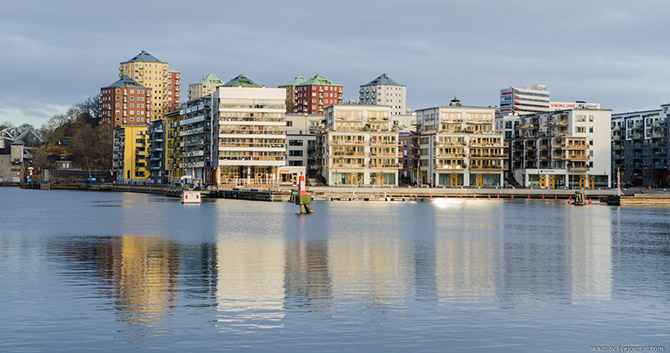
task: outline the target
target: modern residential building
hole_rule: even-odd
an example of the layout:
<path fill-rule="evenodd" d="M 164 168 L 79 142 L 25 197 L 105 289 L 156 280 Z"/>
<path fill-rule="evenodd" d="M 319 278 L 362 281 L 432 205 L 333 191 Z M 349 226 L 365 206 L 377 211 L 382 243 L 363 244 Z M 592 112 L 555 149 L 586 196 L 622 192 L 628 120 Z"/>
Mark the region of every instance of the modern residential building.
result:
<path fill-rule="evenodd" d="M 302 75 L 299 75 L 294 78 L 285 84 L 278 86 L 280 88 L 286 88 L 286 113 L 293 114 L 297 113 L 299 104 L 298 97 L 298 87 L 304 84 L 306 80 Z"/>
<path fill-rule="evenodd" d="M 406 86 L 398 83 L 388 77 L 387 74 L 383 74 L 365 85 L 361 85 L 359 91 L 359 104 L 368 105 L 386 105 L 392 107 L 392 115 L 403 115 L 407 114 L 406 97 Z"/>
<path fill-rule="evenodd" d="M 539 85 L 531 85 L 524 88 L 511 87 L 502 89 L 500 91 L 500 115 L 521 115 L 549 111 L 550 109 L 550 93 L 544 85 Z"/>
<path fill-rule="evenodd" d="M 121 125 L 114 128 L 113 139 L 113 169 L 116 173 L 117 181 L 124 183 L 133 183 L 146 182 L 148 177 L 147 164 L 147 125 Z"/>
<path fill-rule="evenodd" d="M 148 180 L 149 184 L 167 184 L 169 179 L 166 167 L 166 136 L 165 131 L 166 119 L 158 119 L 152 121 L 147 124 L 147 142 L 148 146 L 147 155 L 147 168 L 149 173 Z"/>
<path fill-rule="evenodd" d="M 212 94 L 215 91 L 216 87 L 224 84 L 225 83 L 214 74 L 213 72 L 202 77 L 200 81 L 189 85 L 189 100 L 191 100 Z"/>
<path fill-rule="evenodd" d="M 145 103 L 151 105 L 151 119 L 160 119 L 169 111 L 174 110 L 179 106 L 181 78 L 179 72 L 170 70 L 168 63 L 160 61 L 145 51 L 127 61 L 120 63 L 119 75 L 121 79 L 126 76 L 131 78 L 138 82 L 142 85 L 152 90 L 151 96 L 151 100 Z"/>
<path fill-rule="evenodd" d="M 325 115 L 326 125 L 317 137 L 317 142 L 319 170 L 327 185 L 354 185 L 397 186 L 399 178 L 398 172 L 401 167 L 399 160 L 399 136 L 398 129 L 393 127 L 391 119 L 391 107 L 374 105 L 335 105 L 325 108 Z"/>
<path fill-rule="evenodd" d="M 586 188 L 609 187 L 611 171 L 611 110 L 572 109 L 524 115 L 519 118 L 519 126 L 512 141 L 514 179 L 525 187 L 556 188 L 568 188 L 579 187 Z"/>
<path fill-rule="evenodd" d="M 166 177 L 168 178 L 168 182 L 178 182 L 184 174 L 184 170 L 182 165 L 183 161 L 182 153 L 183 149 L 182 138 L 180 134 L 180 123 L 183 118 L 182 111 L 180 110 L 175 110 L 165 115 L 165 149 L 166 153 L 165 162 Z"/>
<path fill-rule="evenodd" d="M 100 121 L 104 124 L 111 124 L 112 126 L 127 125 L 144 125 L 151 120 L 151 89 L 145 87 L 128 76 L 125 76 L 108 86 L 100 88 Z"/>
<path fill-rule="evenodd" d="M 287 162 L 288 166 L 302 166 L 306 167 L 306 174 L 310 177 L 316 176 L 315 161 L 315 150 L 316 134 L 320 129 L 324 116 L 320 115 L 291 114 L 286 114 L 287 158 Z"/>
<path fill-rule="evenodd" d="M 181 167 L 183 171 L 182 175 L 187 183 L 191 183 L 195 182 L 207 184 L 212 184 L 215 179 L 213 171 L 214 165 L 212 156 L 213 152 L 212 142 L 216 140 L 212 138 L 212 107 L 214 104 L 212 100 L 212 95 L 208 95 L 191 100 L 182 105 L 178 130 L 179 132 L 179 139 L 178 146 L 181 147 Z"/>
<path fill-rule="evenodd" d="M 419 184 L 425 184 L 433 186 L 466 187 L 470 186 L 479 187 L 498 187 L 503 185 L 503 180 L 506 156 L 503 134 L 495 130 L 495 108 L 474 107 L 462 106 L 458 100 L 454 98 L 449 106 L 435 107 L 416 110 L 418 129 L 418 156 L 414 155 L 418 160 L 417 170 L 414 176 Z"/>
<path fill-rule="evenodd" d="M 334 83 L 322 75 L 318 74 L 308 80 L 304 80 L 303 76 L 298 76 L 280 87 L 286 89 L 287 93 L 286 99 L 287 113 L 319 114 L 323 114 L 325 108 L 331 105 L 342 103 L 342 85 Z"/>
<path fill-rule="evenodd" d="M 215 181 L 218 185 L 267 187 L 280 184 L 279 168 L 286 165 L 286 131 L 285 108 L 286 90 L 282 88 L 271 88 L 261 87 L 243 75 L 238 76 L 217 88 L 213 96 L 212 147 L 212 157 L 216 168 Z"/>
<path fill-rule="evenodd" d="M 612 130 L 612 165 L 613 185 L 617 184 L 617 170 L 619 182 L 623 185 L 630 184 L 641 186 L 664 187 L 669 186 L 668 159 L 668 104 L 659 109 L 612 114 L 611 126 Z"/>

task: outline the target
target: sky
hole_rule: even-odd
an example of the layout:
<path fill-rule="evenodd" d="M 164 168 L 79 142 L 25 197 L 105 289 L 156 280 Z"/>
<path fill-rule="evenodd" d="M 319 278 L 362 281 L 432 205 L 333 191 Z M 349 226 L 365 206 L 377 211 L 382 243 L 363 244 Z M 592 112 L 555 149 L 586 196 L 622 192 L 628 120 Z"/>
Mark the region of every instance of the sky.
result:
<path fill-rule="evenodd" d="M 213 72 L 226 81 L 242 73 L 259 84 L 274 88 L 300 74 L 307 78 L 319 73 L 344 87 L 344 100 L 358 100 L 358 88 L 384 73 L 407 88 L 407 107 L 418 109 L 448 104 L 454 96 L 469 106 L 498 106 L 500 88 L 545 84 L 553 101 L 583 101 L 600 103 L 602 108 L 619 112 L 654 109 L 670 101 L 670 47 L 667 41 L 670 28 L 667 24 L 670 1 L 571 0 L 555 1 L 536 0 L 350 1 L 284 0 L 248 1 L 136 1 L 0 0 L 0 122 L 29 123 L 38 127 L 73 104 L 99 94 L 99 89 L 118 80 L 119 64 L 144 50 L 182 73 L 183 100 L 187 99 L 188 85 Z"/>

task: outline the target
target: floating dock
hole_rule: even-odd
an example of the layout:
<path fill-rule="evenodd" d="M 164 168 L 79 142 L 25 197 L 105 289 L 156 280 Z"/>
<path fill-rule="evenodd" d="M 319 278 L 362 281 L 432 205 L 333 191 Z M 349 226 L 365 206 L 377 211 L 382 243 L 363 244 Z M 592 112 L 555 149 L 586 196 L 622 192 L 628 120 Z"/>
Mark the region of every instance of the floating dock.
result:
<path fill-rule="evenodd" d="M 607 199 L 607 204 L 614 206 L 627 206 L 650 207 L 670 207 L 670 194 L 633 194 L 635 195 L 623 196 L 612 196 Z"/>

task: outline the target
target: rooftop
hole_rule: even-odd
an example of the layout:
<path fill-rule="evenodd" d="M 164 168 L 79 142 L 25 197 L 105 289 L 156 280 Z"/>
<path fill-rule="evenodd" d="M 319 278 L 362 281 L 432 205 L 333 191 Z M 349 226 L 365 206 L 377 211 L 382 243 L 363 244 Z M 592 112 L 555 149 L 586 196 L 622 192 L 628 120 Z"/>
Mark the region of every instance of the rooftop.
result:
<path fill-rule="evenodd" d="M 241 74 L 223 84 L 223 86 L 228 87 L 235 87 L 239 86 L 246 87 L 262 87 L 245 76 Z"/>
<path fill-rule="evenodd" d="M 393 80 L 388 77 L 386 73 L 384 73 L 364 86 L 375 86 L 382 85 L 401 86 L 405 86 L 399 84 Z"/>
<path fill-rule="evenodd" d="M 297 76 L 285 84 L 283 85 L 278 86 L 278 87 L 297 86 L 303 85 L 306 81 L 306 79 L 301 75 L 299 75 Z"/>
<path fill-rule="evenodd" d="M 124 77 L 118 80 L 110 85 L 106 87 L 102 87 L 102 89 L 113 88 L 127 87 L 136 88 L 147 88 L 131 78 L 127 76 L 124 76 Z"/>
<path fill-rule="evenodd" d="M 319 74 L 315 75 L 315 76 L 301 84 L 302 85 L 324 85 L 337 86 L 341 86 L 343 85 L 337 84 L 336 84 L 325 77 Z"/>
<path fill-rule="evenodd" d="M 164 63 L 147 52 L 143 50 L 142 49 L 141 53 L 129 60 L 122 63 L 139 62 L 147 62 L 160 63 Z"/>
<path fill-rule="evenodd" d="M 203 77 L 200 81 L 196 82 L 196 84 L 212 84 L 221 85 L 225 83 L 220 79 L 213 73 L 211 73 L 204 76 Z"/>

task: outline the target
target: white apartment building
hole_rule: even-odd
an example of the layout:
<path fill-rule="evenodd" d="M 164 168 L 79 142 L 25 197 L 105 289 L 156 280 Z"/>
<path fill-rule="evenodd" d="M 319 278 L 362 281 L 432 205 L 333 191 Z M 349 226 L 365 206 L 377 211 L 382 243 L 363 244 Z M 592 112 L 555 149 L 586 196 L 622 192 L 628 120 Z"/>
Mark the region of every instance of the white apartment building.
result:
<path fill-rule="evenodd" d="M 271 88 L 261 87 L 242 75 L 217 88 L 214 94 L 214 116 L 212 124 L 213 136 L 213 151 L 216 169 L 216 181 L 218 185 L 239 186 L 270 186 L 279 184 L 279 168 L 286 165 L 286 135 L 285 106 L 286 92 L 284 88 Z"/>
<path fill-rule="evenodd" d="M 502 89 L 500 91 L 500 114 L 504 116 L 507 115 L 518 115 L 531 114 L 537 112 L 544 112 L 550 110 L 550 93 L 544 85 L 539 85 L 531 85 L 524 88 L 511 87 Z"/>
<path fill-rule="evenodd" d="M 399 157 L 399 135 L 391 120 L 391 106 L 363 105 L 335 105 L 325 108 L 326 128 L 317 135 L 317 146 L 320 163 L 320 170 L 328 185 L 355 185 L 398 186 L 398 172 L 400 168 Z"/>
<path fill-rule="evenodd" d="M 587 188 L 610 187 L 611 159 L 611 110 L 574 109 L 533 114 L 521 116 L 512 144 L 513 154 L 512 160 L 515 179 L 525 187 L 556 188 L 565 188 L 580 187 Z"/>
<path fill-rule="evenodd" d="M 285 118 L 286 119 L 287 151 L 287 158 L 288 166 L 304 166 L 311 176 L 315 173 L 309 173 L 314 165 L 315 161 L 315 150 L 316 132 L 320 130 L 321 122 L 325 117 L 321 115 L 292 114 L 287 114 Z"/>
<path fill-rule="evenodd" d="M 418 141 L 419 157 L 418 169 L 415 175 L 416 181 L 420 184 L 455 187 L 463 186 L 486 187 L 497 187 L 503 185 L 503 176 L 506 158 L 503 134 L 495 130 L 495 108 L 473 107 L 462 106 L 455 98 L 450 106 L 428 108 L 417 110 L 416 114 L 419 131 Z"/>
<path fill-rule="evenodd" d="M 359 91 L 360 95 L 359 100 L 359 104 L 364 105 L 385 105 L 390 106 L 392 115 L 403 115 L 407 114 L 406 97 L 406 85 L 401 85 L 389 78 L 386 74 L 383 74 L 365 85 L 361 85 Z"/>

